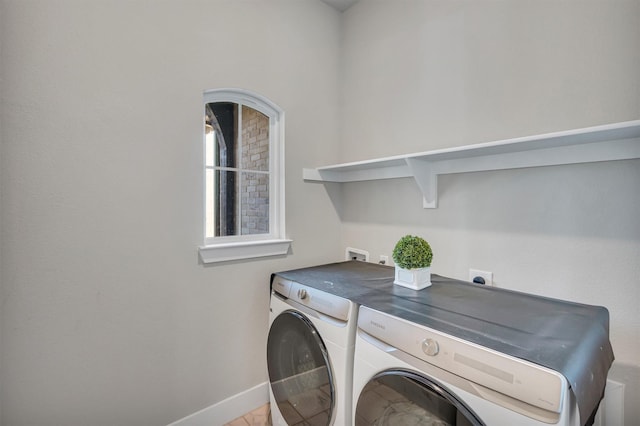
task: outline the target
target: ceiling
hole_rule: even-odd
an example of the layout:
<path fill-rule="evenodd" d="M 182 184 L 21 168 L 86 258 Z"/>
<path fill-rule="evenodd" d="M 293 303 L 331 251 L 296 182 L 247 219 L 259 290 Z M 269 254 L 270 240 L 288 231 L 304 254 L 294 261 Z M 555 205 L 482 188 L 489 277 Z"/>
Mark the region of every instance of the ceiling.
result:
<path fill-rule="evenodd" d="M 322 1 L 338 10 L 338 11 L 343 12 L 357 2 L 359 0 L 320 0 Z"/>

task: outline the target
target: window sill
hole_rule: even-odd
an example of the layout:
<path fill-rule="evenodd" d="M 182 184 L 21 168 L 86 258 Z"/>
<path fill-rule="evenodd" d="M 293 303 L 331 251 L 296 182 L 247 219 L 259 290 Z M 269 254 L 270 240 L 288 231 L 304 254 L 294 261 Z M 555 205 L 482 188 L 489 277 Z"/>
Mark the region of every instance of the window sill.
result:
<path fill-rule="evenodd" d="M 199 247 L 199 252 L 201 260 L 205 264 L 263 257 L 271 256 L 284 255 L 288 253 L 292 240 L 284 239 L 279 239 L 275 240 L 265 240 L 227 243 L 203 246 Z"/>

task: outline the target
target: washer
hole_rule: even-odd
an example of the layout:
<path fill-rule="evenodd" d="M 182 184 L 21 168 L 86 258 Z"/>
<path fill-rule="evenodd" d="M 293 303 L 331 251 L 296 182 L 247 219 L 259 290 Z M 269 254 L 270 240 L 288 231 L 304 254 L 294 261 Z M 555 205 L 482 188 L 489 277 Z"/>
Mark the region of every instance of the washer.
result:
<path fill-rule="evenodd" d="M 499 425 L 537 426 L 551 424 L 561 426 L 579 426 L 579 417 L 577 404 L 564 376 L 555 371 L 484 347 L 365 306 L 360 306 L 355 347 L 353 390 L 353 424 L 357 426 L 380 425 Z"/>
<path fill-rule="evenodd" d="M 349 300 L 276 275 L 273 279 L 270 306 L 269 331 L 267 345 L 267 362 L 272 420 L 274 425 L 331 425 L 342 426 L 351 425 L 353 360 L 357 322 L 357 305 Z"/>

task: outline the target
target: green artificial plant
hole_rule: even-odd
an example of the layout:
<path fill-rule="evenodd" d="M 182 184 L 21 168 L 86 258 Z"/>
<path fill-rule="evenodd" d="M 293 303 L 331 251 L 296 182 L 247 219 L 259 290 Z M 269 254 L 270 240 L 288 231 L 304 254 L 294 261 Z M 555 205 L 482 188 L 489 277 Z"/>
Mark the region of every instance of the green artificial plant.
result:
<path fill-rule="evenodd" d="M 416 236 L 406 235 L 398 241 L 393 251 L 392 256 L 395 264 L 401 268 L 406 269 L 426 268 L 430 266 L 432 261 L 433 255 L 430 245 L 423 238 Z"/>

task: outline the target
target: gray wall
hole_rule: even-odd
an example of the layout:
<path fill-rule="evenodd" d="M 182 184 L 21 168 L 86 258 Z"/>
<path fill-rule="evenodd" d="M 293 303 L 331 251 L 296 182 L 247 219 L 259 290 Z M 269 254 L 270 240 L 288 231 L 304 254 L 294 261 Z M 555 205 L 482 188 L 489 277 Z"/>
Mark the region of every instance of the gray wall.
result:
<path fill-rule="evenodd" d="M 462 2 L 407 0 L 401 2 L 361 1 L 344 15 L 343 86 L 344 115 L 340 162 L 360 160 L 604 124 L 640 118 L 640 1 L 472 1 Z M 444 176 L 440 180 L 438 210 L 422 210 L 420 192 L 412 179 L 347 184 L 335 195 L 342 222 L 343 245 L 369 250 L 375 262 L 380 254 L 390 255 L 396 240 L 407 232 L 420 235 L 430 240 L 434 250 L 433 272 L 467 280 L 469 267 L 494 272 L 496 286 L 608 307 L 611 317 L 611 338 L 617 359 L 611 377 L 626 384 L 627 424 L 638 417 L 640 330 L 640 262 L 640 160 L 626 161 Z"/>
<path fill-rule="evenodd" d="M 1 185 L 1 383 L 2 425 L 166 424 L 266 381 L 265 350 L 268 314 L 268 280 L 271 272 L 333 260 L 339 251 L 339 219 L 323 188 L 303 185 L 300 165 L 314 161 L 333 162 L 337 159 L 338 113 L 334 107 L 338 91 L 339 14 L 321 2 L 291 0 L 257 1 L 140 1 L 2 0 L 0 17 L 2 114 Z M 203 242 L 202 93 L 206 88 L 241 87 L 273 99 L 286 113 L 287 235 L 294 240 L 291 256 L 207 267 L 198 263 L 197 247 Z"/>

